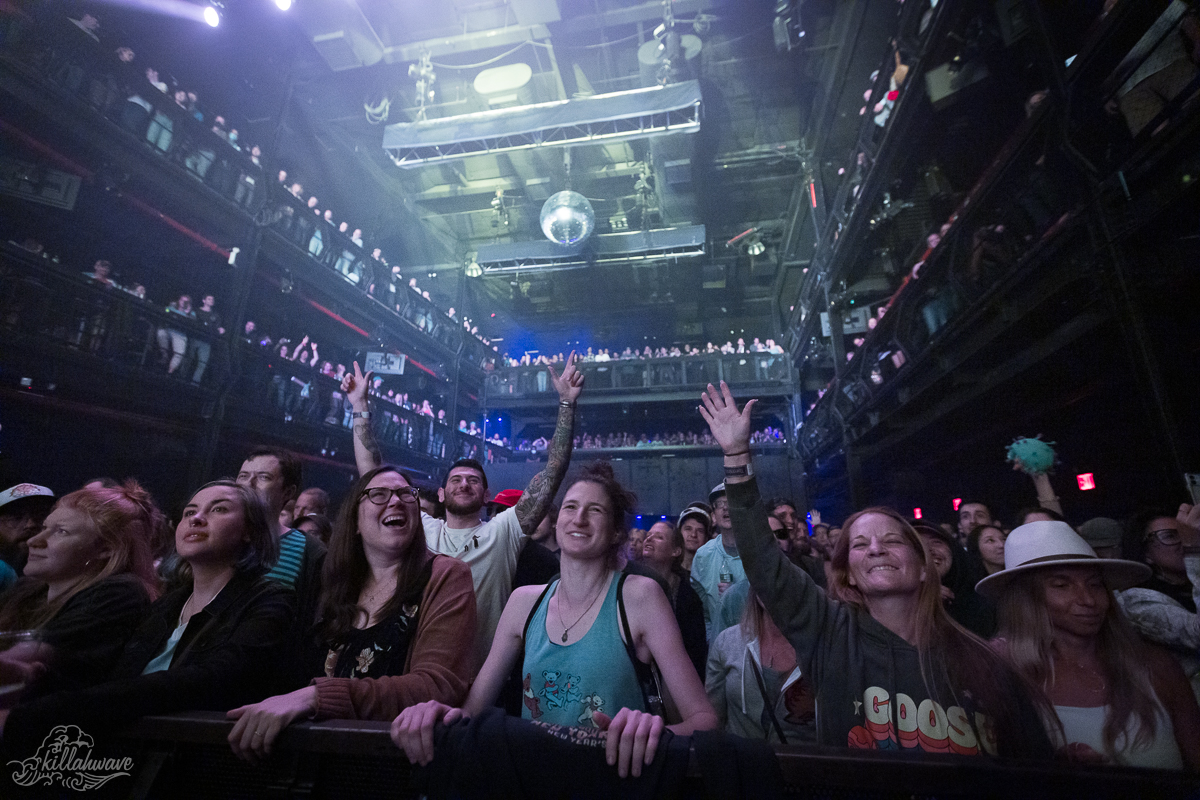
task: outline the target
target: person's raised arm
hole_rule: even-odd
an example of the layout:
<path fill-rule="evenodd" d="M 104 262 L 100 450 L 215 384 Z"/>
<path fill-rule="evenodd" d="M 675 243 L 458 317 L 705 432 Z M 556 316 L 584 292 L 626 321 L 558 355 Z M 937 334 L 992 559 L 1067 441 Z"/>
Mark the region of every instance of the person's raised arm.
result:
<path fill-rule="evenodd" d="M 298 358 L 301 350 L 305 348 L 309 341 L 309 337 L 305 335 L 293 351 L 289 360 L 294 361 Z"/>
<path fill-rule="evenodd" d="M 767 521 L 770 510 L 766 508 L 753 476 L 750 450 L 751 412 L 756 401 L 751 399 L 739 413 L 728 386 L 722 381 L 720 392 L 710 384 L 703 394 L 700 412 L 724 454 L 726 492 L 732 525 L 736 533 L 738 549 L 750 585 L 762 600 L 772 618 L 795 649 L 799 666 L 816 681 L 821 676 L 813 674 L 812 663 L 818 641 L 836 609 L 828 600 L 825 594 L 801 568 L 791 563 L 778 546 Z"/>
<path fill-rule="evenodd" d="M 575 367 L 575 354 L 573 350 L 565 363 L 561 377 L 557 374 L 552 366 L 547 367 L 560 399 L 558 417 L 553 439 L 549 445 L 546 467 L 532 478 L 515 507 L 515 513 L 524 535 L 532 535 L 546 514 L 566 474 L 570 461 L 573 445 L 573 430 L 576 401 L 583 389 L 584 377 Z"/>
<path fill-rule="evenodd" d="M 356 465 L 360 476 L 382 465 L 382 454 L 371 425 L 368 397 L 368 391 L 373 372 L 363 374 L 357 361 L 353 364 L 353 375 L 348 370 L 342 381 L 341 388 L 351 405 L 353 412 L 353 443 Z"/>

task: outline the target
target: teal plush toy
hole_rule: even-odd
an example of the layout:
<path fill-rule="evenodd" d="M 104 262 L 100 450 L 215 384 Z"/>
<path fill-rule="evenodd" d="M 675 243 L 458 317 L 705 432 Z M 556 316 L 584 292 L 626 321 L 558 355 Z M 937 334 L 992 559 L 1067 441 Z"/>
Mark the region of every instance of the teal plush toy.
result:
<path fill-rule="evenodd" d="M 1013 464 L 1014 468 L 1032 476 L 1047 474 L 1051 471 L 1057 459 L 1053 448 L 1054 442 L 1042 442 L 1040 433 L 1036 438 L 1020 437 L 1016 439 L 1007 447 L 1007 461 Z"/>

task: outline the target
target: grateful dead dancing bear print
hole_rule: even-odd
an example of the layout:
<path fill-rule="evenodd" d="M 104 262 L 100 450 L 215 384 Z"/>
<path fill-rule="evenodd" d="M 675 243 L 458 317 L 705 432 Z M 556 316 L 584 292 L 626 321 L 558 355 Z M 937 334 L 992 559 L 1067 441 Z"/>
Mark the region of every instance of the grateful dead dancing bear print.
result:
<path fill-rule="evenodd" d="M 582 699 L 584 709 L 577 721 L 581 726 L 588 727 L 596 727 L 593 715 L 598 712 L 602 711 L 604 706 L 604 699 L 595 693 L 591 693 Z"/>
<path fill-rule="evenodd" d="M 531 685 L 532 683 L 531 674 L 527 674 L 523 681 L 522 687 L 523 703 L 530 712 L 530 718 L 535 720 L 542 716 L 540 708 L 540 701 L 533 691 Z"/>

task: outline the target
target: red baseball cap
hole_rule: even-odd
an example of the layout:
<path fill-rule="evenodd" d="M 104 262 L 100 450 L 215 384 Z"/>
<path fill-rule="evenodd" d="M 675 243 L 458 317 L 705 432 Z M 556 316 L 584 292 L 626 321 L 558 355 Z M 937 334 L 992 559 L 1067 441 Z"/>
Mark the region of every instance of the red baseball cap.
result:
<path fill-rule="evenodd" d="M 496 494 L 491 502 L 502 506 L 511 508 L 519 501 L 523 494 L 522 490 L 508 489 L 500 492 Z"/>

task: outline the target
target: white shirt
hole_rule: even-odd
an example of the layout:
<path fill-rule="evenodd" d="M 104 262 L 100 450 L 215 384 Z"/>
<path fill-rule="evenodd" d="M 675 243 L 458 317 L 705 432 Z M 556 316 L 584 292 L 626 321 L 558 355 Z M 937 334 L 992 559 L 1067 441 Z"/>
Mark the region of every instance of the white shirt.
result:
<path fill-rule="evenodd" d="M 517 519 L 515 508 L 509 508 L 497 515 L 492 520 L 470 528 L 450 529 L 445 522 L 421 512 L 428 547 L 436 553 L 448 555 L 467 563 L 471 570 L 476 597 L 478 619 L 475 643 L 476 669 L 482 665 L 491 646 L 500 617 L 511 593 L 518 557 L 527 540 Z"/>

